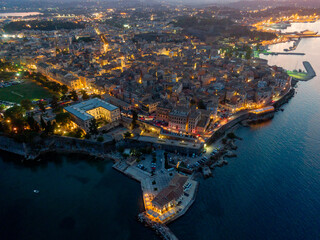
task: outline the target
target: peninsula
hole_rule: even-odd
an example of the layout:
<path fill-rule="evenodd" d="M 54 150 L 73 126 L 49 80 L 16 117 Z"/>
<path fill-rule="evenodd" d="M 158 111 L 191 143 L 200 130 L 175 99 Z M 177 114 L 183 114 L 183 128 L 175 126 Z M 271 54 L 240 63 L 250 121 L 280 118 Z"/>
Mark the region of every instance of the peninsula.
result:
<path fill-rule="evenodd" d="M 105 9 L 97 14 L 96 7 L 85 13 L 73 14 L 54 13 L 18 18 L 13 16 L 0 20 L 2 49 L 0 56 L 0 149 L 23 156 L 25 161 L 42 161 L 41 155 L 48 152 L 81 153 L 100 159 L 113 159 L 113 168 L 132 178 L 140 183 L 145 211 L 137 216 L 139 220 L 155 230 L 165 239 L 178 239 L 166 225 L 182 216 L 194 203 L 199 185 L 199 176 L 210 177 L 214 169 L 228 163 L 227 158 L 235 157 L 237 136 L 231 130 L 238 124 L 246 125 L 271 119 L 277 110 L 295 94 L 294 85 L 299 80 L 309 80 L 317 75 L 309 62 L 303 62 L 306 71 L 287 71 L 277 66 L 269 66 L 267 61 L 258 57 L 257 53 L 271 54 L 304 55 L 296 52 L 271 53 L 267 51 L 266 45 L 298 38 L 319 36 L 309 32 L 282 34 L 275 30 L 280 23 L 265 20 L 257 13 L 211 8 L 177 8 L 173 10 L 164 7 L 161 11 L 147 8 L 137 9 L 133 8 Z M 315 14 L 310 17 L 300 16 L 307 21 L 317 21 L 319 17 Z M 297 17 L 286 17 L 286 21 L 290 24 L 297 21 Z"/>

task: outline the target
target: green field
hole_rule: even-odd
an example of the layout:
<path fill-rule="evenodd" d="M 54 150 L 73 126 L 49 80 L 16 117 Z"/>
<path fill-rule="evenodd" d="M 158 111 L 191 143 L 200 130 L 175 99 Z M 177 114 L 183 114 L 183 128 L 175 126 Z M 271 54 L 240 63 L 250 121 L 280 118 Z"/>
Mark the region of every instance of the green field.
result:
<path fill-rule="evenodd" d="M 0 100 L 19 103 L 23 99 L 27 99 L 34 100 L 46 98 L 47 98 L 53 95 L 47 90 L 42 87 L 31 81 L 26 81 L 23 83 L 18 85 L 12 86 L 5 88 L 1 88 L 0 91 Z"/>

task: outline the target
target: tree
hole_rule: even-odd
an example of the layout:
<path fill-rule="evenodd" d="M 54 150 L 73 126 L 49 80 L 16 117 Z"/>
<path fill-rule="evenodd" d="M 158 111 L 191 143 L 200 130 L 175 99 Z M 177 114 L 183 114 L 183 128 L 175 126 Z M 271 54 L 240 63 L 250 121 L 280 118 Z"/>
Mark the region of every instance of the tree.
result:
<path fill-rule="evenodd" d="M 124 132 L 124 137 L 126 138 L 130 138 L 131 137 L 131 133 L 130 132 L 126 132 L 125 134 Z"/>
<path fill-rule="evenodd" d="M 248 60 L 251 59 L 252 51 L 252 50 L 249 46 L 246 52 L 245 58 Z"/>
<path fill-rule="evenodd" d="M 62 101 L 66 101 L 64 100 L 70 99 L 68 95 L 63 94 L 60 98 L 61 100 Z"/>
<path fill-rule="evenodd" d="M 16 132 L 23 131 L 25 126 L 27 125 L 26 120 L 24 116 L 25 115 L 25 111 L 23 107 L 16 105 L 6 110 L 4 114 L 4 117 L 11 120 L 11 125 Z"/>
<path fill-rule="evenodd" d="M 10 129 L 7 123 L 5 122 L 0 122 L 0 132 L 7 133 L 11 132 L 10 131 Z"/>
<path fill-rule="evenodd" d="M 81 91 L 82 97 L 82 99 L 85 100 L 89 99 L 89 96 L 85 90 L 83 90 Z"/>
<path fill-rule="evenodd" d="M 56 119 L 55 117 L 57 123 L 62 125 L 66 125 L 66 124 L 70 123 L 71 119 L 71 115 L 68 113 L 60 113 L 56 115 Z"/>
<path fill-rule="evenodd" d="M 103 142 L 104 140 L 103 136 L 99 136 L 97 139 L 98 142 Z"/>
<path fill-rule="evenodd" d="M 1 104 L 0 107 L 0 111 L 3 111 L 5 109 L 5 105 L 3 104 Z"/>
<path fill-rule="evenodd" d="M 47 125 L 42 116 L 41 115 L 40 121 L 40 125 L 42 129 L 46 129 Z"/>
<path fill-rule="evenodd" d="M 40 130 L 40 126 L 39 125 L 34 119 L 32 116 L 28 116 L 27 121 L 28 124 L 31 130 L 38 132 Z"/>
<path fill-rule="evenodd" d="M 45 128 L 45 132 L 48 136 L 49 135 L 53 134 L 56 124 L 55 123 L 51 123 L 51 121 L 48 121 Z"/>
<path fill-rule="evenodd" d="M 23 99 L 22 101 L 21 99 L 20 105 L 27 111 L 31 110 L 31 109 L 33 106 L 32 102 L 28 99 Z"/>
<path fill-rule="evenodd" d="M 98 126 L 97 122 L 95 118 L 94 118 L 90 121 L 89 126 L 89 132 L 91 135 L 95 135 L 98 134 Z"/>
<path fill-rule="evenodd" d="M 6 110 L 4 114 L 5 118 L 9 118 L 13 121 L 17 119 L 22 119 L 25 113 L 25 111 L 23 107 L 16 105 Z"/>
<path fill-rule="evenodd" d="M 64 96 L 68 91 L 68 87 L 66 85 L 62 85 L 61 88 L 61 92 Z"/>
<path fill-rule="evenodd" d="M 40 110 L 44 113 L 46 110 L 46 108 L 43 102 L 44 101 L 39 101 L 38 106 Z"/>
<path fill-rule="evenodd" d="M 52 98 L 51 103 L 51 108 L 55 111 L 57 111 L 59 109 L 59 105 L 58 101 L 59 101 L 58 97 L 54 95 Z"/>
<path fill-rule="evenodd" d="M 82 138 L 84 134 L 84 131 L 80 128 L 76 128 L 76 130 L 74 132 L 74 137 L 77 138 Z"/>
<path fill-rule="evenodd" d="M 132 111 L 132 120 L 131 125 L 132 129 L 136 127 L 137 125 L 138 115 L 136 111 L 132 110 L 131 113 Z"/>
<path fill-rule="evenodd" d="M 72 93 L 69 95 L 71 95 L 71 99 L 74 101 L 78 101 L 78 96 L 76 91 L 74 90 L 70 92 Z"/>
<path fill-rule="evenodd" d="M 206 107 L 203 101 L 201 99 L 198 103 L 198 108 L 201 109 L 206 109 Z"/>
<path fill-rule="evenodd" d="M 102 99 L 101 95 L 97 94 L 92 94 L 91 97 L 93 98 L 97 98 Z"/>

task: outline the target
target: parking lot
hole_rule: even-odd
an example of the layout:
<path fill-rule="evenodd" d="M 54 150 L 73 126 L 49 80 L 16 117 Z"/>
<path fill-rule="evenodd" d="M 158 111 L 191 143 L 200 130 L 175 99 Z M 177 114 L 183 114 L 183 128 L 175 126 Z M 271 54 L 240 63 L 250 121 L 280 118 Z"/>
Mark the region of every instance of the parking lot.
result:
<path fill-rule="evenodd" d="M 178 154 L 173 154 L 169 153 L 168 155 L 169 163 L 176 165 L 177 165 L 179 161 L 181 163 L 183 162 L 186 168 L 191 170 L 196 169 L 206 162 L 207 161 L 213 156 L 218 153 L 218 152 L 221 147 L 221 146 L 217 144 L 215 145 L 207 146 L 204 151 L 200 154 L 199 155 L 193 154 L 190 156 L 186 156 Z"/>
<path fill-rule="evenodd" d="M 151 154 L 145 155 L 145 159 L 136 164 L 136 168 L 137 167 L 143 170 L 151 173 L 156 175 L 158 173 L 162 171 L 164 167 L 164 151 L 158 150 L 153 153 L 153 155 Z"/>

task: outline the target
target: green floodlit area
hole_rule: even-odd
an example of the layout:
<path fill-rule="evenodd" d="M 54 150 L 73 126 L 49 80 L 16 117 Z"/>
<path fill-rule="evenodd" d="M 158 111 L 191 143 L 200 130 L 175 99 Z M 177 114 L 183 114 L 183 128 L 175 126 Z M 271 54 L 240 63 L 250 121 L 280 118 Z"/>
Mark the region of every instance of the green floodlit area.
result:
<path fill-rule="evenodd" d="M 22 83 L 17 85 L 14 85 L 9 87 L 1 88 L 0 91 L 0 100 L 5 101 L 20 103 L 21 100 L 26 99 L 35 100 L 47 98 L 53 95 L 49 92 L 49 91 L 38 85 L 30 80 L 26 80 Z"/>
<path fill-rule="evenodd" d="M 287 74 L 293 78 L 299 80 L 310 80 L 308 79 L 312 78 L 309 74 L 305 72 L 293 71 L 287 71 Z"/>

